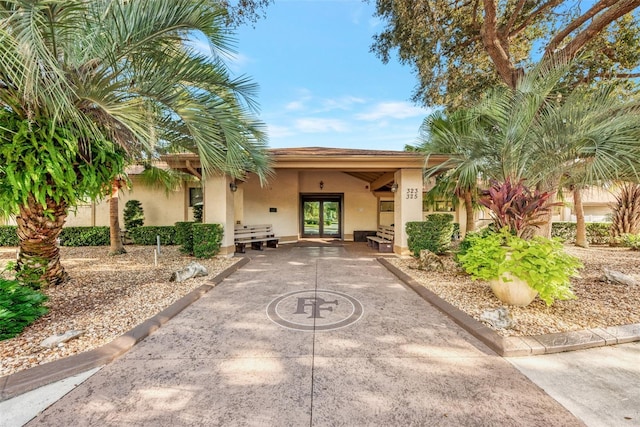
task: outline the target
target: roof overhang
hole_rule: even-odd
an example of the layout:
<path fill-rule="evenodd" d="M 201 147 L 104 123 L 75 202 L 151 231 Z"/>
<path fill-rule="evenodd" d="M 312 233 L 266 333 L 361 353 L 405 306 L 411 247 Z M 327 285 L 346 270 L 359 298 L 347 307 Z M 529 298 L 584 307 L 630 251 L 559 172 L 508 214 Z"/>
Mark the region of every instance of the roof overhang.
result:
<path fill-rule="evenodd" d="M 440 164 L 446 160 L 447 156 L 441 155 L 429 156 L 429 165 L 425 165 L 425 156 L 421 153 L 398 151 L 366 150 L 310 147 L 308 148 L 295 148 L 273 149 L 268 150 L 273 162 L 272 166 L 275 171 L 280 170 L 314 170 L 339 171 L 350 175 L 369 183 L 372 191 L 383 189 L 394 181 L 394 173 L 401 169 L 420 169 Z M 200 177 L 202 170 L 199 155 L 191 153 L 164 155 L 162 158 L 171 168 Z"/>

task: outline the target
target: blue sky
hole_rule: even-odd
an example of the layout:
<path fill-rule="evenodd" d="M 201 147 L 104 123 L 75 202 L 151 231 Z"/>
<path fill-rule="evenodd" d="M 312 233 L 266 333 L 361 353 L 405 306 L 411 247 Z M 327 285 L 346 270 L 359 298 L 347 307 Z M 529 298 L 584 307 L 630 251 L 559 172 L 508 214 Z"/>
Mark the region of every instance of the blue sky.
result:
<path fill-rule="evenodd" d="M 229 65 L 235 73 L 249 75 L 260 87 L 258 101 L 260 108 L 260 119 L 268 125 L 269 145 L 273 148 L 313 146 L 346 148 L 402 150 L 406 144 L 415 144 L 421 122 L 431 111 L 417 106 L 409 100 L 416 80 L 409 67 L 399 65 L 395 59 L 384 65 L 370 50 L 373 35 L 381 31 L 382 23 L 373 18 L 374 5 L 358 0 L 277 0 L 266 9 L 266 18 L 257 22 L 254 27 L 246 25 L 236 30 L 237 55 Z"/>

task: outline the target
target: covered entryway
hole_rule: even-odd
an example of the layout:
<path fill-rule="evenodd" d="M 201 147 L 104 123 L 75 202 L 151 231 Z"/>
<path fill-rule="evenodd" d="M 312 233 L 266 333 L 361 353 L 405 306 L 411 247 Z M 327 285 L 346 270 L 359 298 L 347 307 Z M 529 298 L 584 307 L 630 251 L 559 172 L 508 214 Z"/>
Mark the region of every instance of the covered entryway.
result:
<path fill-rule="evenodd" d="M 300 216 L 301 220 L 300 231 L 301 237 L 306 238 L 342 238 L 342 208 L 343 194 L 303 194 L 301 197 L 301 212 Z"/>

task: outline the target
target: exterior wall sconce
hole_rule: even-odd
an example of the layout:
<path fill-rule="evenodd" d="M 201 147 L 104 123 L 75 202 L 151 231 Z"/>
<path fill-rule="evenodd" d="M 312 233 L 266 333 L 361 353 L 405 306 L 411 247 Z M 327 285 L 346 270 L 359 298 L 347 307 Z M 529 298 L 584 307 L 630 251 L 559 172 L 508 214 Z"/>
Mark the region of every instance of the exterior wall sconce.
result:
<path fill-rule="evenodd" d="M 398 184 L 394 182 L 392 186 L 391 187 L 391 192 L 395 193 L 398 189 Z"/>
<path fill-rule="evenodd" d="M 238 187 L 237 186 L 236 182 L 234 179 L 229 185 L 230 191 L 232 192 L 236 192 Z"/>
<path fill-rule="evenodd" d="M 322 190 L 324 187 L 324 182 L 321 180 L 319 184 L 320 189 Z"/>

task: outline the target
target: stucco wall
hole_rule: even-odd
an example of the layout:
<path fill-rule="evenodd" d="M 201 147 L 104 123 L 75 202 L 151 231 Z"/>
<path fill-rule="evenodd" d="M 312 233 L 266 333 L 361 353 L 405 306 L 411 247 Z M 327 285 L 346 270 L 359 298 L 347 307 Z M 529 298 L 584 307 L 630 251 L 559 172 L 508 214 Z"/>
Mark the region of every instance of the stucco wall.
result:
<path fill-rule="evenodd" d="M 188 203 L 188 190 L 184 186 L 166 195 L 164 191 L 160 189 L 151 188 L 142 184 L 133 177 L 131 189 L 121 189 L 119 200 L 119 219 L 121 228 L 124 228 L 123 211 L 127 200 L 137 200 L 141 202 L 145 218 L 144 225 L 152 226 L 167 225 L 173 225 L 175 222 L 193 218 L 192 209 L 186 207 Z M 109 206 L 108 197 L 95 203 L 95 207 L 88 205 L 79 206 L 75 213 L 70 211 L 65 226 L 109 226 Z"/>
<path fill-rule="evenodd" d="M 344 238 L 348 240 L 353 239 L 353 230 L 375 230 L 377 226 L 377 198 L 369 191 L 367 183 L 343 173 L 339 172 L 278 170 L 276 176 L 264 187 L 260 187 L 258 179 L 252 176 L 242 185 L 242 208 L 236 211 L 236 220 L 246 224 L 258 224 L 267 223 L 273 225 L 275 233 L 286 241 L 299 238 L 300 230 L 300 194 L 344 194 L 343 203 L 343 230 Z M 270 212 L 270 208 L 275 208 L 278 212 Z M 322 180 L 323 188 L 319 188 Z"/>

